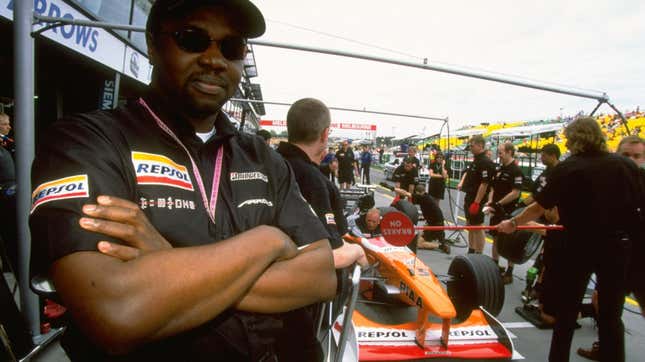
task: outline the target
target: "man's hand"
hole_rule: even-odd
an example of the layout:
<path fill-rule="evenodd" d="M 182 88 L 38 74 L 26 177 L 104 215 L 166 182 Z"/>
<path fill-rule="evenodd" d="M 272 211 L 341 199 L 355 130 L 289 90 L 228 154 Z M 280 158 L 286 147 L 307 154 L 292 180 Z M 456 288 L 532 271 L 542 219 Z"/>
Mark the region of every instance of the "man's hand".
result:
<path fill-rule="evenodd" d="M 97 199 L 98 205 L 85 205 L 83 209 L 84 213 L 93 218 L 81 217 L 80 224 L 85 230 L 101 233 L 122 240 L 126 245 L 119 244 L 102 241 L 98 242 L 98 248 L 101 253 L 126 261 L 135 259 L 146 253 L 158 250 L 171 249 L 172 245 L 153 227 L 141 209 L 135 204 L 127 200 L 109 196 L 99 196 Z M 298 249 L 289 236 L 277 228 L 269 226 L 259 226 L 256 228 L 264 228 L 263 233 L 268 238 L 282 241 L 281 255 L 277 260 L 288 260 L 298 255 Z"/>
<path fill-rule="evenodd" d="M 107 235 L 124 241 L 127 245 L 120 245 L 104 241 L 99 241 L 98 248 L 102 253 L 127 261 L 139 257 L 142 253 L 172 248 L 171 244 L 161 235 L 149 221 L 141 209 L 131 201 L 109 196 L 98 196 L 97 205 L 89 204 L 83 206 L 83 211 L 88 217 L 84 217 L 79 220 L 80 225 L 83 229 Z"/>
<path fill-rule="evenodd" d="M 362 247 L 356 244 L 346 243 L 348 242 L 343 242 L 343 246 L 333 250 L 334 265 L 336 269 L 346 268 L 354 263 L 358 263 L 362 267 L 367 267 L 369 264 L 367 260 L 366 256 Z"/>

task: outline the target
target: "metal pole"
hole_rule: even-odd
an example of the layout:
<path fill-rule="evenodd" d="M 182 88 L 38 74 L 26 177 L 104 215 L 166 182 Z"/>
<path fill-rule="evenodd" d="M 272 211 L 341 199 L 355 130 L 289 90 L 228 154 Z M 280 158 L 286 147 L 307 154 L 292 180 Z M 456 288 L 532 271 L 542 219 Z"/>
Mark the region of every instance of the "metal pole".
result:
<path fill-rule="evenodd" d="M 31 37 L 34 1 L 15 1 L 14 6 L 14 86 L 16 133 L 17 181 L 17 218 L 18 256 L 19 260 L 17 269 L 20 291 L 20 299 L 21 309 L 32 337 L 40 335 L 38 305 L 38 297 L 31 292 L 29 280 L 29 264 L 31 248 L 31 241 L 28 221 L 31 205 L 31 185 L 30 172 L 31 164 L 34 158 L 34 56 L 34 41 Z"/>
<path fill-rule="evenodd" d="M 426 63 L 416 63 L 393 59 L 337 50 L 287 44 L 254 39 L 248 41 L 249 44 L 318 53 L 339 56 L 361 59 L 429 70 L 458 75 L 534 89 L 580 97 L 585 98 L 595 99 L 599 101 L 608 101 L 609 97 L 606 93 L 602 93 L 602 95 L 553 86 L 518 80 L 455 68 L 446 66 L 434 65 L 430 65 Z M 34 16 L 38 21 L 53 24 L 35 32 L 36 34 L 54 27 L 66 24 L 80 25 L 112 29 L 144 32 L 146 28 L 139 26 L 118 24 L 76 19 L 66 19 L 54 17 L 43 16 L 35 13 Z"/>
<path fill-rule="evenodd" d="M 592 117 L 602 104 L 606 102 L 604 101 L 599 101 L 595 108 L 592 111 L 589 116 Z"/>
<path fill-rule="evenodd" d="M 355 112 L 364 113 L 394 116 L 414 118 L 434 120 L 445 122 L 446 118 L 428 116 L 414 115 L 397 113 L 374 111 L 370 111 L 362 109 L 345 108 L 337 107 L 327 107 L 331 110 L 335 110 Z M 277 102 L 261 100 L 257 100 L 236 98 L 233 98 L 229 101 L 234 101 L 252 103 L 257 103 L 277 105 L 290 106 L 293 104 L 291 103 L 281 102 Z"/>
<path fill-rule="evenodd" d="M 517 80 L 475 72 L 463 70 L 451 67 L 410 62 L 356 53 L 327 49 L 279 43 L 257 40 L 249 40 L 250 44 L 288 49 L 348 57 L 404 66 L 418 68 L 463 76 L 502 83 L 528 88 L 569 95 L 585 98 L 595 99 L 599 101 L 608 100 L 608 96 L 604 93 L 602 95 L 584 92 L 558 87 Z"/>
<path fill-rule="evenodd" d="M 625 128 L 628 135 L 631 133 L 626 120 L 623 115 L 613 104 L 607 101 L 606 103 L 619 115 Z"/>

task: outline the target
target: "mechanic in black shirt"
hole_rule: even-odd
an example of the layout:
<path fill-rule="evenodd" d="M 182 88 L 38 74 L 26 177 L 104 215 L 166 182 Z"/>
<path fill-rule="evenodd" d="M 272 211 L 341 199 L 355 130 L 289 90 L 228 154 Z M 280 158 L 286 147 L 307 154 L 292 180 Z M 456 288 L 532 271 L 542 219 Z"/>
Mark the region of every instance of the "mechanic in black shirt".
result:
<path fill-rule="evenodd" d="M 278 153 L 271 151 L 258 136 L 238 132 L 220 108 L 237 90 L 247 49 L 245 38 L 261 36 L 265 29 L 263 15 L 250 1 L 203 1 L 157 0 L 152 6 L 146 27 L 149 56 L 154 67 L 148 94 L 115 110 L 90 112 L 63 119 L 44 134 L 33 165 L 32 182 L 34 186 L 30 224 L 32 236 L 32 272 L 49 274 L 72 319 L 61 343 L 73 361 L 180 361 L 319 360 L 321 348 L 314 335 L 313 322 L 302 307 L 334 298 L 337 284 L 328 234 L 301 196 L 291 168 Z"/>
<path fill-rule="evenodd" d="M 323 175 L 331 181 L 331 183 L 335 185 L 336 176 L 338 169 L 338 160 L 336 159 L 334 154 L 333 153 L 331 158 L 330 158 L 329 162 L 324 164 L 320 164 L 319 168 Z"/>
<path fill-rule="evenodd" d="M 358 213 L 348 217 L 349 231 L 353 236 L 368 238 L 376 237 L 381 235 L 380 224 L 380 211 L 376 208 L 372 208 L 363 213 Z"/>
<path fill-rule="evenodd" d="M 559 293 L 557 289 L 559 274 L 567 271 L 559 271 L 560 264 L 556 260 L 560 256 L 558 251 L 564 242 L 564 231 L 558 230 L 544 230 L 544 241 L 541 252 L 532 267 L 539 269 L 541 277 L 538 278 L 534 288 L 538 293 L 541 309 L 541 319 L 547 323 L 552 324 L 554 320 L 555 311 L 557 308 Z M 554 144 L 546 144 L 541 151 L 541 162 L 547 167 L 533 182 L 530 190 L 531 194 L 527 197 L 518 203 L 518 207 L 523 207 L 529 205 L 534 202 L 534 196 L 543 191 L 546 186 L 549 176 L 553 170 L 558 164 L 561 153 L 560 148 Z M 542 222 L 546 224 L 559 224 L 559 217 L 556 206 L 553 209 L 545 210 L 545 213 L 538 222 Z"/>
<path fill-rule="evenodd" d="M 485 139 L 480 135 L 473 135 L 469 141 L 470 151 L 474 154 L 474 159 L 467 169 L 459 183 L 457 189 L 465 192 L 464 203 L 465 215 L 468 225 L 483 225 L 484 218 L 482 201 L 486 200 L 490 182 L 495 170 L 495 166 L 491 160 L 485 155 Z M 485 235 L 483 230 L 470 230 L 468 233 L 469 246 L 468 253 L 482 253 L 485 245 Z"/>
<path fill-rule="evenodd" d="M 560 148 L 554 144 L 546 144 L 541 151 L 541 161 L 546 167 L 534 181 L 530 189 L 531 193 L 528 197 L 522 200 L 523 206 L 527 206 L 534 202 L 533 195 L 537 194 L 543 190 L 546 185 L 548 177 L 554 168 L 559 162 L 561 154 Z"/>
<path fill-rule="evenodd" d="M 421 163 L 418 157 L 416 157 L 417 153 L 417 147 L 413 145 L 412 145 L 408 147 L 407 152 L 407 159 L 414 163 L 416 169 L 419 170 L 421 166 Z"/>
<path fill-rule="evenodd" d="M 490 220 L 490 225 L 496 225 L 503 220 L 508 219 L 515 208 L 515 206 L 519 199 L 523 178 L 522 172 L 514 158 L 515 148 L 512 143 L 509 142 L 499 145 L 498 150 L 500 165 L 496 167 L 495 173 L 491 182 L 491 188 L 486 205 L 492 213 Z M 502 277 L 504 284 L 510 284 L 513 280 L 513 264 L 509 261 L 508 266 Z M 494 239 L 492 250 L 492 258 L 499 266 L 499 254 L 497 248 L 497 238 L 496 233 L 493 229 L 490 233 Z"/>
<path fill-rule="evenodd" d="M 517 225 L 533 220 L 542 215 L 545 210 L 558 206 L 559 215 L 566 234 L 566 241 L 561 249 L 560 262 L 576 260 L 576 268 L 570 268 L 559 276 L 561 284 L 559 301 L 549 357 L 549 361 L 568 361 L 577 313 L 591 273 L 596 273 L 598 279 L 600 355 L 602 361 L 625 361 L 624 330 L 621 318 L 627 284 L 625 276 L 632 249 L 632 241 L 636 240 L 642 222 L 639 208 L 642 204 L 643 186 L 639 179 L 639 170 L 633 162 L 623 157 L 608 153 L 604 136 L 595 119 L 589 117 L 576 119 L 565 128 L 568 148 L 573 155 L 554 168 L 543 191 L 534 196 L 535 202 L 518 215 L 499 224 L 498 230 L 502 232 L 513 232 Z"/>
<path fill-rule="evenodd" d="M 419 184 L 414 187 L 414 193 L 408 193 L 402 194 L 412 200 L 413 204 L 419 205 L 427 226 L 444 226 L 444 217 L 439 205 L 429 194 L 425 192 L 425 186 L 420 184 Z M 417 248 L 422 249 L 439 249 L 448 254 L 450 253 L 450 247 L 445 238 L 445 230 L 424 230 L 421 238 L 417 240 Z"/>
<path fill-rule="evenodd" d="M 434 160 L 430 163 L 429 170 L 428 192 L 433 199 L 439 204 L 440 200 L 443 200 L 445 191 L 446 181 L 448 177 L 448 173 L 445 167 L 445 159 L 443 153 L 436 153 Z"/>
<path fill-rule="evenodd" d="M 341 189 L 348 189 L 352 185 L 354 178 L 354 174 L 358 172 L 356 167 L 356 163 L 355 156 L 353 150 L 349 147 L 349 143 L 346 139 L 342 143 L 342 147 L 337 151 L 335 155 L 337 160 L 339 164 L 338 171 L 338 182 Z"/>
<path fill-rule="evenodd" d="M 414 188 L 418 183 L 418 169 L 415 162 L 416 158 L 410 157 L 406 157 L 401 165 L 398 166 L 393 173 L 392 178 L 395 182 L 395 186 L 394 190 L 398 197 L 402 196 L 406 197 L 414 192 Z"/>
<path fill-rule="evenodd" d="M 311 206 L 320 220 L 327 230 L 330 236 L 329 240 L 333 249 L 334 262 L 336 269 L 345 268 L 358 261 L 362 265 L 367 266 L 367 261 L 363 249 L 358 244 L 345 243 L 341 237 L 347 232 L 347 221 L 343 213 L 343 204 L 337 187 L 328 180 L 319 169 L 319 163 L 326 151 L 331 120 L 329 110 L 321 101 L 311 98 L 305 98 L 297 101 L 290 107 L 287 117 L 288 142 L 281 142 L 277 150 L 290 164 L 303 196 Z"/>

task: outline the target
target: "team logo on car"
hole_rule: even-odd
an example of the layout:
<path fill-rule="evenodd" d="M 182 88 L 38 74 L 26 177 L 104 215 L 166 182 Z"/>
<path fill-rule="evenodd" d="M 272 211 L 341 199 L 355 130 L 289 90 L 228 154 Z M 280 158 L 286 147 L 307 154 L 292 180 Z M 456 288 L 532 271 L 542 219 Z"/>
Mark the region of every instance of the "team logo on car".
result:
<path fill-rule="evenodd" d="M 140 185 L 160 185 L 178 188 L 190 191 L 194 191 L 190 176 L 186 167 L 178 164 L 166 156 L 148 153 L 132 151 L 132 161 L 136 173 L 137 183 Z"/>
<path fill-rule="evenodd" d="M 43 183 L 34 190 L 32 194 L 32 204 L 31 213 L 40 205 L 51 201 L 74 198 L 89 197 L 89 190 L 88 175 L 76 175 Z"/>

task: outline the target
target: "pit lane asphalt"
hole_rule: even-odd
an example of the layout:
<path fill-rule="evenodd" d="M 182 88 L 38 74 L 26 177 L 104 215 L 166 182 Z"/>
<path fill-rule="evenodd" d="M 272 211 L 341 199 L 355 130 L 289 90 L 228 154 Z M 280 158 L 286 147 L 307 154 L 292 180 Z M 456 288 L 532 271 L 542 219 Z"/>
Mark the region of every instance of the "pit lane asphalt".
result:
<path fill-rule="evenodd" d="M 521 293 L 525 286 L 525 278 L 527 269 L 533 265 L 534 258 L 524 264 L 514 266 L 514 283 L 505 286 L 505 301 L 503 309 L 497 317 L 511 333 L 516 350 L 518 354 L 517 359 L 522 358 L 527 361 L 547 361 L 552 329 L 539 330 L 515 312 L 515 307 L 522 306 Z M 623 322 L 625 326 L 625 339 L 626 361 L 635 362 L 645 360 L 645 322 L 633 300 L 628 300 L 625 304 L 625 309 L 623 313 Z M 597 330 L 591 317 L 577 320 L 581 327 L 575 331 L 571 348 L 570 361 L 591 361 L 578 355 L 576 351 L 579 347 L 590 348 L 593 342 L 597 340 Z M 430 267 L 435 274 L 446 274 L 451 261 L 456 255 L 466 254 L 467 249 L 452 247 L 450 256 L 435 250 L 419 250 L 418 257 Z M 451 192 L 453 202 L 457 201 L 459 196 L 459 204 L 463 203 L 463 193 L 458 193 L 454 190 L 447 190 L 445 197 L 440 204 L 445 217 L 448 222 L 453 222 L 450 210 L 455 211 L 455 205 L 449 206 L 448 192 Z M 377 207 L 389 205 L 394 194 L 385 188 L 377 187 L 375 191 L 375 202 Z M 366 306 L 361 308 L 371 309 L 379 317 L 386 319 L 399 319 L 384 315 L 391 312 L 382 307 Z M 384 180 L 382 171 L 373 168 L 370 177 L 373 184 L 378 184 Z M 488 236 L 484 253 L 490 256 L 492 249 L 492 240 Z M 460 211 L 456 221 L 460 225 L 464 225 L 463 211 Z M 455 238 L 459 235 L 446 232 L 447 237 Z M 467 241 L 467 232 L 461 232 L 463 238 Z M 502 258 L 499 265 L 506 266 L 506 261 Z M 575 261 L 571 261 L 571 268 L 575 267 Z M 590 302 L 590 298 L 585 298 L 584 303 Z M 430 359 L 427 361 L 437 361 L 437 359 Z M 592 292 L 590 288 L 588 295 Z"/>

